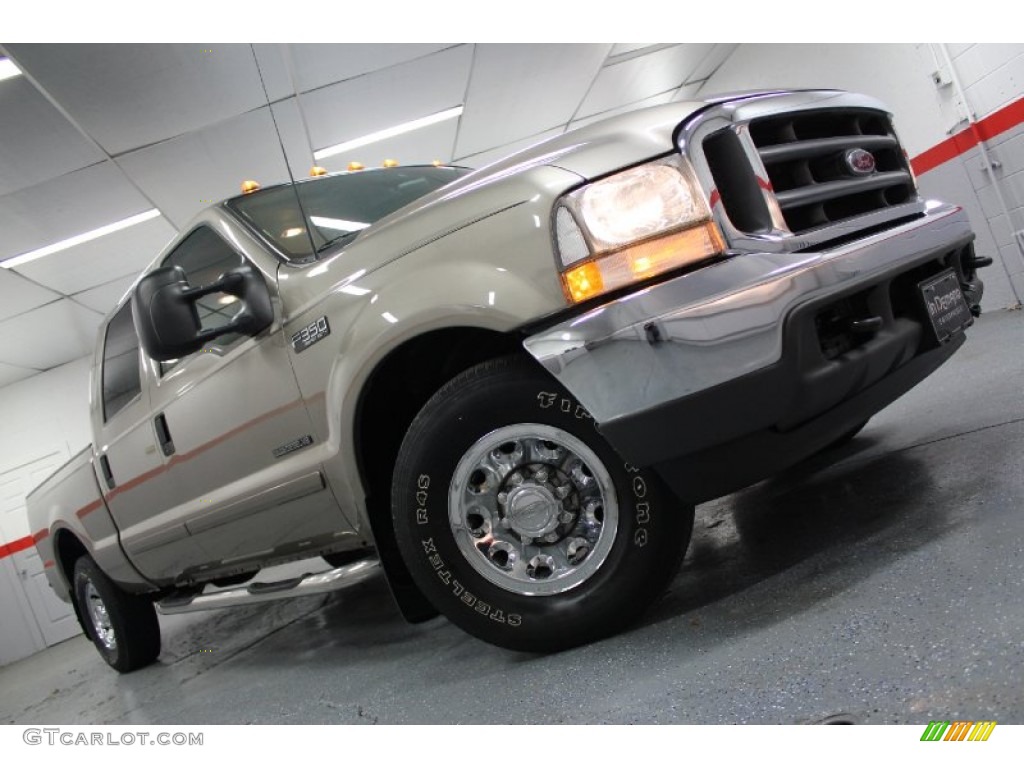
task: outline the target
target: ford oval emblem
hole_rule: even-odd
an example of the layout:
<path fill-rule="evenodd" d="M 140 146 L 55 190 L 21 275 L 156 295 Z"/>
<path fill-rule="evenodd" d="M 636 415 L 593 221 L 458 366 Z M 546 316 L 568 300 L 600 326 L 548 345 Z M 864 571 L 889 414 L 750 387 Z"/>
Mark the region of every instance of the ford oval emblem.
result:
<path fill-rule="evenodd" d="M 848 151 L 845 155 L 845 163 L 850 172 L 856 175 L 868 175 L 874 173 L 876 169 L 876 161 L 874 156 L 869 152 L 860 148 L 855 148 Z"/>

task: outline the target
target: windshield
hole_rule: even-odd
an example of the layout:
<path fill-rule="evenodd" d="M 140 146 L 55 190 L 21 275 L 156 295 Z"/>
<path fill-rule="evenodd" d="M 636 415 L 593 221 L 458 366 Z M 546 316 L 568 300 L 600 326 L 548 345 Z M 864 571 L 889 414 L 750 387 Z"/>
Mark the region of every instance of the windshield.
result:
<path fill-rule="evenodd" d="M 235 213 L 248 222 L 290 259 L 308 259 L 311 255 L 307 225 L 317 254 L 331 246 L 354 239 L 361 230 L 408 204 L 470 172 L 464 168 L 421 166 L 403 166 L 327 176 L 298 183 L 278 186 L 229 200 L 227 204 Z M 296 191 L 306 218 L 302 216 L 296 201 Z"/>

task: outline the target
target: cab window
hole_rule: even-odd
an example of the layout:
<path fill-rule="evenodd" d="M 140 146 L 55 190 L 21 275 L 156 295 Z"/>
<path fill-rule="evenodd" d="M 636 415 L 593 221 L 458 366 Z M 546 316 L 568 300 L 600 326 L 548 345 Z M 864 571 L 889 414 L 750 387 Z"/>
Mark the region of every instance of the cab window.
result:
<path fill-rule="evenodd" d="M 141 392 L 139 357 L 139 341 L 133 324 L 130 301 L 117 311 L 107 326 L 104 341 L 102 377 L 102 396 L 104 421 L 108 421 L 121 410 Z"/>

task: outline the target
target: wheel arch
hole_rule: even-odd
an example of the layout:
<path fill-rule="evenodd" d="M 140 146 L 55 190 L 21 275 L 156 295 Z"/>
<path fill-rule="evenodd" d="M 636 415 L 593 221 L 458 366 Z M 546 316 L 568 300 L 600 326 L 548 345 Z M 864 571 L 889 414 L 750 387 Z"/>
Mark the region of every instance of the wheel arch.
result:
<path fill-rule="evenodd" d="M 54 553 L 55 565 L 67 588 L 68 594 L 78 622 L 84 633 L 88 636 L 88 629 L 78 601 L 75 596 L 74 583 L 74 574 L 75 564 L 80 557 L 89 554 L 89 550 L 74 532 L 66 528 L 58 528 L 54 533 Z"/>
<path fill-rule="evenodd" d="M 448 381 L 463 371 L 487 360 L 514 354 L 530 360 L 517 333 L 497 331 L 477 326 L 454 326 L 428 331 L 405 341 L 380 360 L 369 375 L 357 401 L 352 436 L 359 479 L 366 494 L 366 510 L 376 546 L 397 602 L 407 621 L 423 621 L 436 613 L 413 582 L 398 551 L 391 519 L 391 480 L 401 443 L 415 417 L 430 398 Z"/>

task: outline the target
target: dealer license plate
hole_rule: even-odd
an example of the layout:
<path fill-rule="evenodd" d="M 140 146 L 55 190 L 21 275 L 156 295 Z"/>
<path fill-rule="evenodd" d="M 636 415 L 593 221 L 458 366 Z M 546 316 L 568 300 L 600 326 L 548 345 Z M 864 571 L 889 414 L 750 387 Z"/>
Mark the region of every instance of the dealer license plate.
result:
<path fill-rule="evenodd" d="M 956 274 L 954 270 L 950 269 L 940 274 L 918 284 L 932 326 L 940 343 L 945 343 L 956 334 L 964 330 L 973 323 L 973 318 L 967 305 Z"/>

